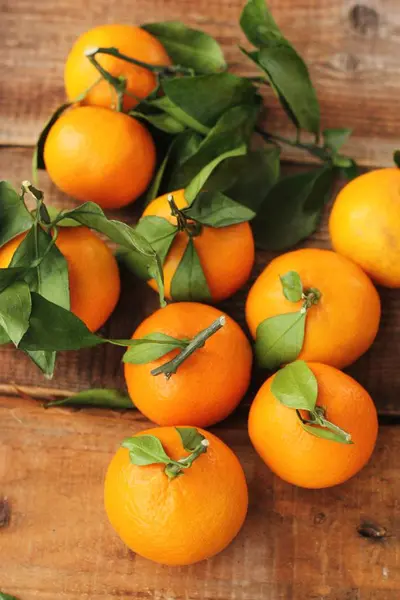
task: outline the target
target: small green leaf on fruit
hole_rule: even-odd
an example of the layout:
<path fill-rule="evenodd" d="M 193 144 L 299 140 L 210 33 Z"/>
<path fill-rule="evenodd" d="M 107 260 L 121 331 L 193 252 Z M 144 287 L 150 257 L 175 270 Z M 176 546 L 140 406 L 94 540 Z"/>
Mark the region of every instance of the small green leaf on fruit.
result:
<path fill-rule="evenodd" d="M 395 150 L 393 155 L 393 159 L 396 166 L 400 168 L 400 150 Z"/>
<path fill-rule="evenodd" d="M 28 230 L 33 224 L 32 218 L 21 197 L 8 181 L 0 181 L 0 247 L 18 235 Z"/>
<path fill-rule="evenodd" d="M 256 335 L 255 350 L 257 361 L 260 366 L 270 370 L 277 368 L 285 363 L 291 362 L 297 358 L 302 348 L 304 339 L 306 312 L 295 312 L 275 316 L 262 321 L 257 328 Z"/>
<path fill-rule="evenodd" d="M 171 460 L 165 451 L 160 440 L 156 437 L 152 435 L 140 435 L 125 439 L 122 443 L 122 447 L 128 449 L 131 462 L 135 465 L 144 466 L 161 463 L 164 464 L 169 464 Z"/>
<path fill-rule="evenodd" d="M 184 449 L 189 452 L 192 452 L 198 448 L 205 438 L 196 428 L 184 427 L 175 427 L 181 439 Z"/>
<path fill-rule="evenodd" d="M 255 212 L 249 208 L 233 200 L 221 192 L 204 191 L 199 193 L 192 204 L 182 211 L 187 217 L 207 226 L 219 228 L 249 221 L 255 216 Z"/>
<path fill-rule="evenodd" d="M 171 286 L 171 294 L 173 299 L 177 301 L 208 301 L 212 298 L 210 292 L 193 239 L 189 237 L 188 243 L 182 258 L 172 279 Z"/>
<path fill-rule="evenodd" d="M 180 340 L 160 332 L 156 332 L 147 335 L 139 339 L 132 339 L 129 347 L 123 357 L 123 363 L 144 364 L 158 359 L 175 349 L 183 349 L 189 344 L 189 340 Z"/>
<path fill-rule="evenodd" d="M 278 401 L 287 407 L 302 410 L 313 411 L 317 402 L 318 390 L 317 380 L 312 371 L 304 361 L 296 361 L 289 364 L 276 373 L 271 385 L 271 391 Z"/>
<path fill-rule="evenodd" d="M 301 300 L 303 292 L 303 287 L 300 276 L 296 271 L 290 271 L 280 277 L 281 282 L 283 291 L 285 298 L 291 302 L 297 302 Z"/>
<path fill-rule="evenodd" d="M 302 422 L 303 429 L 313 436 L 343 444 L 353 444 L 350 434 L 344 432 L 340 433 L 332 431 L 324 427 L 313 425 L 309 425 Z"/>

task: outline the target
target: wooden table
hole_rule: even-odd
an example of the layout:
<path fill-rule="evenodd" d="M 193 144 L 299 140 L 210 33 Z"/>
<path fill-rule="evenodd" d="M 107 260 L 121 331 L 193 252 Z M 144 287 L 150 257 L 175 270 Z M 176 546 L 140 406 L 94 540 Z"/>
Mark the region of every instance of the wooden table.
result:
<path fill-rule="evenodd" d="M 289 486 L 273 476 L 253 452 L 246 433 L 246 406 L 264 375 L 256 372 L 249 396 L 235 415 L 214 429 L 238 454 L 248 477 L 251 501 L 248 518 L 240 535 L 226 551 L 210 561 L 180 569 L 157 566 L 130 553 L 108 527 L 102 505 L 102 482 L 108 461 L 123 437 L 150 425 L 139 413 L 58 408 L 46 411 L 35 398 L 63 397 L 74 391 L 96 386 L 123 387 L 118 348 L 108 347 L 61 355 L 54 380 L 46 382 L 24 357 L 9 347 L 0 347 L 0 465 L 0 590 L 17 595 L 20 600 L 104 600 L 108 599 L 207 600 L 400 600 L 400 489 L 399 474 L 400 430 L 393 424 L 400 414 L 400 374 L 397 356 L 400 325 L 400 292 L 382 290 L 383 318 L 381 331 L 372 349 L 349 371 L 368 389 L 378 405 L 382 424 L 377 450 L 368 468 L 347 484 L 325 491 L 306 491 Z M 0 54 L 0 160 L 2 177 L 18 183 L 30 176 L 32 146 L 44 120 L 63 97 L 62 64 L 71 43 L 81 31 L 106 21 L 139 22 L 180 18 L 217 36 L 236 72 L 245 72 L 243 60 L 234 46 L 240 38 L 237 22 L 242 0 L 93 0 L 42 0 L 33 4 L 15 0 L 3 4 L 0 28 L 2 50 Z M 366 165 L 389 164 L 392 149 L 398 144 L 399 44 L 400 9 L 396 0 L 366 5 L 334 0 L 274 0 L 269 3 L 280 25 L 308 61 L 318 91 L 326 126 L 353 126 L 356 132 L 346 150 Z M 158 305 L 156 296 L 146 285 L 125 274 L 121 303 L 104 331 L 115 337 L 125 336 Z M 221 307 L 244 325 L 243 304 L 249 285 Z M 67 206 L 74 202 L 56 191 L 44 173 L 40 182 L 51 204 Z M 268 98 L 270 120 L 282 133 L 285 120 L 272 98 Z M 325 219 L 320 230 L 307 244 L 329 248 Z M 252 280 L 273 255 L 259 252 Z M 137 219 L 136 208 L 128 208 L 121 214 L 129 223 Z"/>

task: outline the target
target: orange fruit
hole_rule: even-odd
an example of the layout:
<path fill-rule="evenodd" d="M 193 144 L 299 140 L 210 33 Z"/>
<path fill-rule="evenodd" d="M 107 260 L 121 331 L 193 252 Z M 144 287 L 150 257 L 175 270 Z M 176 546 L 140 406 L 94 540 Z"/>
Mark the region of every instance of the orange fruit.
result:
<path fill-rule="evenodd" d="M 400 168 L 387 168 L 372 171 L 362 175 L 353 180 L 344 187 L 337 197 L 330 216 L 329 227 L 332 243 L 335 250 L 356 262 L 378 284 L 393 288 L 400 288 Z"/>
<path fill-rule="evenodd" d="M 146 63 L 156 65 L 170 65 L 171 61 L 166 51 L 162 45 L 156 38 L 139 27 L 125 24 L 109 24 L 96 27 L 82 34 L 74 44 L 68 56 L 65 66 L 64 78 L 66 92 L 69 100 L 73 101 L 99 80 L 100 74 L 85 55 L 85 50 L 97 47 L 115 47 L 121 53 Z M 156 85 L 156 79 L 153 73 L 147 69 L 129 63 L 124 60 L 103 54 L 97 54 L 96 59 L 102 67 L 115 77 L 126 77 L 126 93 L 124 100 L 124 110 L 128 110 L 137 105 L 139 99 L 143 99 L 153 91 Z M 110 108 L 116 105 L 116 93 L 107 81 L 102 79 L 87 93 L 82 104 L 102 106 Z"/>
<path fill-rule="evenodd" d="M 98 107 L 79 107 L 66 111 L 54 124 L 47 137 L 44 148 L 44 159 L 47 172 L 54 183 L 64 192 L 81 201 L 92 201 L 104 208 L 120 208 L 135 200 L 144 192 L 151 180 L 155 168 L 156 154 L 153 139 L 145 127 L 135 119 L 124 114 Z"/>
<path fill-rule="evenodd" d="M 332 251 L 307 248 L 283 254 L 271 261 L 255 282 L 250 290 L 246 304 L 246 319 L 252 335 L 256 337 L 257 326 L 266 319 L 277 315 L 299 311 L 303 301 L 293 303 L 284 297 L 280 277 L 290 271 L 296 271 L 300 276 L 304 288 L 316 288 L 322 293 L 319 302 L 308 310 L 306 319 L 304 343 L 298 359 L 318 361 L 340 368 L 348 366 L 366 352 L 373 342 L 378 330 L 380 318 L 380 298 L 371 281 L 358 265 L 346 258 Z"/>
<path fill-rule="evenodd" d="M 251 346 L 245 335 L 237 323 L 225 314 L 226 324 L 207 340 L 202 348 L 198 349 L 182 363 L 174 374 L 168 379 L 162 374 L 153 376 L 151 370 L 166 363 L 177 354 L 179 350 L 174 350 L 157 360 L 144 364 L 125 363 L 125 377 L 130 397 L 137 408 L 152 421 L 160 425 L 189 425 L 206 427 L 224 419 L 235 409 L 247 390 L 250 380 L 252 360 Z M 223 314 L 220 310 L 204 304 L 183 302 L 171 304 L 164 308 L 158 310 L 142 322 L 134 333 L 133 338 L 138 339 L 153 332 L 160 332 L 179 339 L 192 338 Z"/>
<path fill-rule="evenodd" d="M 110 249 L 99 237 L 86 227 L 59 227 L 56 245 L 67 261 L 69 277 L 71 311 L 83 321 L 91 331 L 95 331 L 101 327 L 112 313 L 118 301 L 120 292 L 120 277 L 117 263 Z M 7 268 L 10 263 L 15 252 L 26 234 L 21 234 L 0 248 L 0 268 Z"/>
<path fill-rule="evenodd" d="M 201 455 L 182 475 L 170 480 L 164 472 L 165 464 L 138 466 L 131 463 L 128 449 L 120 448 L 111 461 L 105 480 L 105 508 L 111 524 L 125 544 L 136 553 L 153 561 L 169 565 L 188 565 L 213 556 L 228 546 L 241 528 L 245 519 L 248 503 L 247 485 L 242 468 L 235 454 L 220 439 L 208 432 L 200 430 L 209 442 L 207 452 Z M 159 439 L 168 455 L 175 461 L 189 454 L 184 450 L 177 431 L 172 426 L 147 430 L 140 433 L 155 436 Z"/>
<path fill-rule="evenodd" d="M 254 260 L 254 241 L 252 232 L 249 224 L 245 222 L 239 224 L 218 228 L 203 226 L 200 235 L 193 238 L 194 242 L 213 301 L 219 302 L 229 297 L 245 284 L 250 275 Z M 166 298 L 171 298 L 171 282 L 182 258 L 188 242 L 188 235 L 184 232 L 179 232 L 175 238 L 164 263 L 164 277 Z M 143 216 L 149 216 L 153 215 L 167 219 L 171 223 L 176 224 L 176 217 L 171 216 L 171 211 L 167 199 L 168 193 L 152 201 L 144 211 Z M 173 192 L 174 200 L 178 208 L 184 208 L 188 205 L 184 196 L 184 189 Z M 149 283 L 153 289 L 157 289 L 155 281 L 150 279 Z"/>
<path fill-rule="evenodd" d="M 363 468 L 370 458 L 375 446 L 378 429 L 377 415 L 373 401 L 365 389 L 352 378 L 333 367 L 318 363 L 308 363 L 318 382 L 318 396 L 317 405 L 325 407 L 327 419 L 350 434 L 354 443 L 350 445 L 316 437 L 304 430 L 295 410 L 285 406 L 278 401 L 271 391 L 271 385 L 275 375 L 269 378 L 259 390 L 251 407 L 248 425 L 250 438 L 258 454 L 274 473 L 289 483 L 307 488 L 324 488 L 342 483 L 350 478 Z"/>

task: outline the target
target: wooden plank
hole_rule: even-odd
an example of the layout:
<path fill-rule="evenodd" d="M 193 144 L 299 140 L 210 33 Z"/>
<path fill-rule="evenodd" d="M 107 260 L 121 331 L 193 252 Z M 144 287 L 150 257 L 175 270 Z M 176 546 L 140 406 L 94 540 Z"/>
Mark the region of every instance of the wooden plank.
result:
<path fill-rule="evenodd" d="M 400 94 L 399 40 L 400 8 L 398 0 L 387 0 L 366 4 L 341 0 L 270 0 L 269 4 L 278 23 L 308 63 L 320 99 L 324 127 L 350 126 L 354 128 L 354 136 L 345 149 L 364 165 L 391 165 L 392 150 L 398 142 L 399 132 L 397 100 Z M 44 0 L 27 5 L 26 0 L 13 0 L 2 13 L 0 65 L 0 144 L 33 145 L 43 124 L 55 107 L 63 101 L 63 65 L 70 47 L 80 33 L 96 25 L 111 22 L 141 23 L 157 20 L 181 19 L 189 25 L 201 28 L 216 37 L 222 45 L 229 63 L 235 72 L 252 75 L 255 70 L 239 51 L 237 45 L 245 41 L 237 23 L 243 4 L 243 0 L 135 0 L 87 0 L 84 11 L 77 0 Z M 271 94 L 267 94 L 267 125 L 281 133 L 288 129 L 287 121 Z M 300 156 L 287 153 L 291 158 Z"/>
<path fill-rule="evenodd" d="M 48 397 L 53 394 L 61 395 L 92 387 L 123 387 L 124 383 L 120 363 L 122 352 L 120 348 L 107 346 L 76 352 L 61 353 L 58 360 L 56 373 L 53 381 L 47 381 L 23 354 L 10 347 L 2 346 L 0 350 L 0 393 L 17 393 L 15 386 L 24 388 L 26 392 Z M 386 415 L 400 415 L 400 374 L 397 361 L 397 351 L 400 328 L 400 296 L 396 290 L 381 289 L 383 314 L 380 332 L 371 350 L 348 370 L 369 390 L 377 405 L 379 412 Z M 147 285 L 124 272 L 123 292 L 118 308 L 103 331 L 106 336 L 121 338 L 129 336 L 142 319 L 157 308 L 157 296 Z M 2 148 L 0 152 L 0 172 L 16 185 L 29 176 L 30 170 L 31 150 L 20 148 Z M 230 299 L 220 305 L 246 329 L 243 307 L 251 283 L 275 254 L 266 252 L 258 252 L 255 266 L 250 280 L 247 285 Z M 57 191 L 49 181 L 47 175 L 42 173 L 40 182 L 41 188 L 45 191 L 48 202 L 58 206 L 73 206 L 73 201 Z M 320 228 L 307 243 L 308 246 L 328 248 L 327 217 L 329 206 Z M 113 213 L 114 217 L 133 222 L 137 219 L 138 207 L 133 206 L 123 211 Z M 255 372 L 250 390 L 244 402 L 249 402 L 265 377 L 263 372 Z"/>
<path fill-rule="evenodd" d="M 33 402 L 0 397 L 0 500 L 9 507 L 9 523 L 0 531 L 0 589 L 14 594 L 22 600 L 109 600 L 113 598 L 171 600 L 398 600 L 400 593 L 400 484 L 397 471 L 400 448 L 400 429 L 393 427 L 382 427 L 377 449 L 369 466 L 350 482 L 330 490 L 308 491 L 290 486 L 274 476 L 256 455 L 249 442 L 243 419 L 232 420 L 213 430 L 238 454 L 246 473 L 250 495 L 249 514 L 243 529 L 232 545 L 216 558 L 190 567 L 170 568 L 156 565 L 128 551 L 109 526 L 103 508 L 103 480 L 107 465 L 121 439 L 150 425 L 137 413 L 117 413 L 88 410 L 75 412 L 65 409 L 44 410 Z M 366 521 L 388 530 L 384 540 L 364 539 L 356 529 Z"/>

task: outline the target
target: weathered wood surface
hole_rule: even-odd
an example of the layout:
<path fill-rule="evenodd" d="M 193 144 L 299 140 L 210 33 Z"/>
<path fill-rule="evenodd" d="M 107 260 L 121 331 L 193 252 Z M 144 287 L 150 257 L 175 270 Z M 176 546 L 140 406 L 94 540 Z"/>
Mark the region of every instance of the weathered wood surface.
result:
<path fill-rule="evenodd" d="M 8 524 L 0 528 L 0 590 L 14 594 L 22 600 L 105 600 L 117 599 L 182 600 L 398 600 L 400 593 L 400 483 L 398 476 L 398 458 L 400 451 L 400 430 L 395 427 L 382 427 L 376 452 L 367 468 L 351 481 L 339 487 L 322 491 L 296 489 L 275 477 L 256 455 L 249 442 L 244 419 L 229 420 L 214 430 L 238 454 L 246 473 L 250 494 L 249 514 L 243 529 L 232 545 L 217 557 L 192 567 L 170 568 L 156 565 L 128 551 L 109 526 L 103 508 L 103 478 L 109 461 L 121 438 L 148 427 L 148 422 L 136 412 L 116 413 L 87 410 L 76 412 L 61 408 L 45 410 L 32 401 L 0 398 L 0 504 L 9 506 Z M 386 537 L 380 540 L 362 538 L 356 530 L 366 521 L 386 530 Z"/>
<path fill-rule="evenodd" d="M 400 69 L 398 57 L 400 53 L 400 6 L 398 0 L 379 0 L 359 3 L 355 0 L 270 0 L 269 4 L 278 23 L 308 63 L 319 95 L 324 125 L 328 127 L 349 126 L 354 128 L 354 135 L 346 150 L 365 165 L 390 165 L 393 148 L 398 144 L 400 131 L 397 106 L 400 93 Z M 29 3 L 25 0 L 1 1 L 2 15 L 0 26 L 0 144 L 32 145 L 49 114 L 64 99 L 63 80 L 63 65 L 70 47 L 80 33 L 95 25 L 111 22 L 141 23 L 154 21 L 180 19 L 192 26 L 202 28 L 217 38 L 222 45 L 229 63 L 235 72 L 253 75 L 254 69 L 238 50 L 237 44 L 245 42 L 237 24 L 244 0 L 97 0 L 83 4 L 75 0 L 45 0 Z M 272 96 L 268 94 L 269 122 L 274 130 L 284 131 L 288 124 Z"/>
<path fill-rule="evenodd" d="M 109 346 L 101 346 L 94 349 L 60 354 L 55 378 L 47 382 L 25 356 L 10 347 L 0 347 L 0 390 L 4 393 L 16 393 L 15 386 L 43 396 L 51 394 L 61 395 L 92 387 L 124 387 L 120 361 L 123 349 Z M 371 392 L 381 414 L 400 415 L 400 373 L 398 367 L 398 343 L 400 328 L 400 292 L 381 289 L 383 309 L 382 325 L 376 341 L 371 350 L 348 370 Z M 125 272 L 122 298 L 120 303 L 105 329 L 106 335 L 121 338 L 130 336 L 141 320 L 157 308 L 157 295 L 144 284 Z M 31 149 L 18 148 L 0 149 L 0 173 L 17 185 L 30 174 Z M 272 257 L 273 253 L 259 252 L 250 282 L 231 299 L 220 306 L 245 327 L 243 308 L 247 292 L 252 281 Z M 49 181 L 46 173 L 42 173 L 40 182 L 49 203 L 59 206 L 72 206 L 72 201 L 57 191 Z M 326 216 L 319 230 L 306 244 L 311 246 L 329 247 Z M 113 215 L 132 222 L 137 218 L 135 206 Z M 256 373 L 246 401 L 250 401 L 255 391 L 266 376 L 261 373 Z"/>

